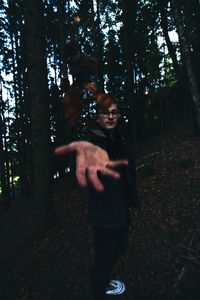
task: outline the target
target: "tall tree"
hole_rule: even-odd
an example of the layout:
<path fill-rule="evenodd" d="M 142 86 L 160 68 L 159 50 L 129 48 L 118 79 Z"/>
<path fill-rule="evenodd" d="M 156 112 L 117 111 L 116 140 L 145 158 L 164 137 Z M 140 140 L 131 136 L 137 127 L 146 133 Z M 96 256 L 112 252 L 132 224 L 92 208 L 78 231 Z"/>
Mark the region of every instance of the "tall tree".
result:
<path fill-rule="evenodd" d="M 186 37 L 185 28 L 183 21 L 182 14 L 183 7 L 174 0 L 171 0 L 172 10 L 173 8 L 174 17 L 176 24 L 179 37 L 180 43 L 184 57 L 190 83 L 191 92 L 193 100 L 194 122 L 194 128 L 196 133 L 200 135 L 200 91 L 197 78 L 194 69 L 191 57 L 191 49 Z"/>
<path fill-rule="evenodd" d="M 4 106 L 4 104 L 2 94 L 2 81 L 0 81 L 0 179 L 2 195 L 2 200 L 4 209 L 7 210 L 10 208 L 10 195 L 9 184 L 7 176 L 7 171 L 6 160 L 7 152 L 6 154 L 5 143 L 6 143 L 5 138 L 5 131 L 6 133 L 5 127 L 5 123 L 3 119 L 4 112 L 3 114 Z"/>
<path fill-rule="evenodd" d="M 68 22 L 69 22 L 68 18 L 70 17 L 71 13 L 70 5 L 69 0 L 66 7 L 66 0 L 57 1 L 57 10 L 59 35 L 58 44 L 59 50 L 60 72 L 60 77 L 67 77 L 69 72 L 68 67 L 68 63 L 71 58 L 75 55 L 75 45 L 74 32 L 73 26 L 69 26 Z M 66 143 L 70 143 L 72 139 L 73 128 L 66 122 L 64 114 L 65 109 L 64 105 L 61 100 L 62 96 L 61 91 L 58 90 L 56 102 L 55 104 L 57 113 L 57 120 L 56 129 L 58 134 L 57 137 L 56 145 L 58 145 Z M 74 169 L 74 161 L 73 156 L 67 156 L 69 157 L 58 160 L 61 162 L 59 169 L 59 177 L 62 178 L 65 174 L 66 164 L 70 169 Z"/>
<path fill-rule="evenodd" d="M 104 90 L 104 61 L 103 57 L 104 51 L 104 41 L 103 34 L 101 28 L 101 9 L 103 8 L 102 1 L 100 0 L 96 0 L 96 12 L 95 29 L 94 34 L 95 34 L 94 38 L 95 38 L 93 42 L 94 42 L 95 52 L 96 52 L 96 56 L 98 63 L 98 72 L 99 86 L 101 90 Z M 93 1 L 92 1 L 93 3 L 95 2 Z M 93 6 L 94 8 L 94 3 Z"/>
<path fill-rule="evenodd" d="M 172 60 L 173 65 L 176 76 L 180 84 L 182 82 L 183 78 L 180 68 L 180 66 L 177 59 L 176 50 L 175 46 L 173 44 L 170 39 L 169 32 L 168 23 L 169 25 L 168 15 L 167 11 L 168 1 L 164 1 L 158 0 L 158 9 L 160 13 L 161 25 L 163 32 L 164 37 L 166 41 L 167 46 L 170 56 Z"/>
<path fill-rule="evenodd" d="M 28 80 L 29 98 L 31 105 L 31 125 L 32 139 L 31 143 L 32 147 L 34 183 L 33 181 L 34 191 L 34 197 L 37 204 L 37 216 L 38 234 L 42 234 L 52 226 L 55 225 L 57 220 L 52 195 L 52 179 L 50 133 L 49 122 L 49 102 L 46 57 L 46 44 L 44 36 L 44 4 L 42 0 L 25 0 L 25 21 L 27 38 L 28 64 Z"/>
<path fill-rule="evenodd" d="M 15 128 L 16 132 L 17 154 L 20 167 L 19 170 L 20 183 L 22 192 L 24 195 L 30 194 L 29 185 L 29 174 L 30 172 L 28 167 L 27 158 L 28 147 L 29 143 L 25 142 L 28 140 L 28 129 L 27 131 L 28 123 L 27 121 L 29 113 L 25 114 L 25 104 L 27 107 L 27 103 L 25 103 L 25 79 L 26 59 L 24 49 L 24 26 L 23 22 L 24 18 L 23 11 L 23 5 L 22 1 L 16 1 L 8 0 L 7 16 L 8 20 L 8 30 L 10 39 L 11 47 L 11 57 L 12 67 L 11 71 L 13 78 L 13 82 L 12 86 L 14 94 L 15 106 Z"/>
<path fill-rule="evenodd" d="M 135 151 L 137 148 L 136 128 L 135 125 L 135 110 L 136 108 L 135 103 L 134 92 L 133 69 L 133 54 L 134 56 L 133 49 L 133 40 L 136 18 L 138 0 L 128 0 L 122 2 L 122 16 L 123 28 L 122 26 L 123 42 L 122 49 L 124 61 L 125 69 L 125 98 L 130 108 L 129 123 L 130 121 L 130 141 L 133 148 Z"/>

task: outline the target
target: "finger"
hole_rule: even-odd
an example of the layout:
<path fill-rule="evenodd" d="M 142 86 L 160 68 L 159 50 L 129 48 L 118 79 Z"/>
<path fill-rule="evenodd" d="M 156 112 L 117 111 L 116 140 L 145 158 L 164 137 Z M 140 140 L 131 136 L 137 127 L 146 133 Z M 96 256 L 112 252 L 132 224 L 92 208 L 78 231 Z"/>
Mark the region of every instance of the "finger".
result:
<path fill-rule="evenodd" d="M 107 166 L 111 167 L 115 167 L 123 165 L 128 165 L 129 164 L 128 160 L 119 160 L 115 161 L 109 161 L 107 164 Z"/>
<path fill-rule="evenodd" d="M 121 177 L 119 173 L 115 171 L 111 170 L 107 168 L 103 168 L 105 169 L 101 169 L 100 171 L 103 175 L 111 177 L 115 179 L 119 179 Z"/>
<path fill-rule="evenodd" d="M 86 173 L 86 169 L 83 167 L 79 167 L 81 168 L 77 168 L 76 171 L 76 175 L 78 182 L 82 187 L 86 187 L 87 186 Z"/>
<path fill-rule="evenodd" d="M 88 179 L 96 190 L 100 192 L 103 192 L 104 191 L 104 187 L 103 185 L 99 179 L 97 174 L 97 170 L 94 168 L 88 168 Z"/>
<path fill-rule="evenodd" d="M 76 150 L 73 143 L 72 143 L 68 145 L 64 145 L 56 148 L 54 152 L 56 156 L 57 155 L 63 155 L 67 154 Z"/>
<path fill-rule="evenodd" d="M 84 87 L 87 89 L 91 92 L 94 93 L 97 91 L 97 85 L 94 83 L 89 83 Z"/>

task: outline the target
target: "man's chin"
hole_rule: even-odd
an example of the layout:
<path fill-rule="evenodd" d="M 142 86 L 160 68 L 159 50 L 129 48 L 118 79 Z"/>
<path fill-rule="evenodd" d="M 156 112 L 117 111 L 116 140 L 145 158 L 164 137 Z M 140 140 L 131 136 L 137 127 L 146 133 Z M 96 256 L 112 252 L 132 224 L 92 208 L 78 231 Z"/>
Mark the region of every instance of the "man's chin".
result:
<path fill-rule="evenodd" d="M 115 128 L 117 126 L 114 124 L 106 124 L 105 128 L 109 130 L 111 130 Z"/>

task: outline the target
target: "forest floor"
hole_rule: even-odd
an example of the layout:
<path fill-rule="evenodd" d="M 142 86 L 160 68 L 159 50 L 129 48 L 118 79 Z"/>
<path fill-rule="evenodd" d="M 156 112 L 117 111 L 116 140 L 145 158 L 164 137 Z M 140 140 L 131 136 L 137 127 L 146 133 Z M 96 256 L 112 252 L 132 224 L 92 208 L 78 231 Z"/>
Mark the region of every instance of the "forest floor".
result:
<path fill-rule="evenodd" d="M 110 297 L 110 299 L 133 300 L 158 300 L 200 299 L 200 158 L 200 139 L 193 136 L 187 125 L 182 125 L 170 131 L 164 136 L 150 140 L 142 146 L 137 157 L 137 183 L 141 205 L 141 211 L 131 211 L 132 222 L 129 233 L 129 244 L 125 255 L 118 263 L 113 273 L 113 279 L 120 279 L 126 283 L 127 289 L 125 293 L 118 297 Z M 27 199 L 20 199 L 12 203 L 12 210 L 8 212 L 0 211 L 1 228 L 0 247 L 0 300 L 61 300 L 65 299 L 74 300 L 88 299 L 90 292 L 89 280 L 93 258 L 92 230 L 87 223 L 87 190 L 74 186 L 70 187 L 65 183 L 55 184 L 54 197 L 57 213 L 60 218 L 60 223 L 41 238 L 33 240 L 32 235 L 35 229 L 35 204 Z"/>

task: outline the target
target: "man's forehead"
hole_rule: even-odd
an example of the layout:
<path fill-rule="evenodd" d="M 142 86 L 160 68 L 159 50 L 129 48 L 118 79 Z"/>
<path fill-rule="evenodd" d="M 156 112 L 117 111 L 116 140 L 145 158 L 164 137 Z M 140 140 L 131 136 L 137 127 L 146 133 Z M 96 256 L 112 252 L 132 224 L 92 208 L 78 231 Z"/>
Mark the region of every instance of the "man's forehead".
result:
<path fill-rule="evenodd" d="M 117 109 L 117 104 L 114 103 L 110 105 L 107 110 L 110 111 Z"/>

